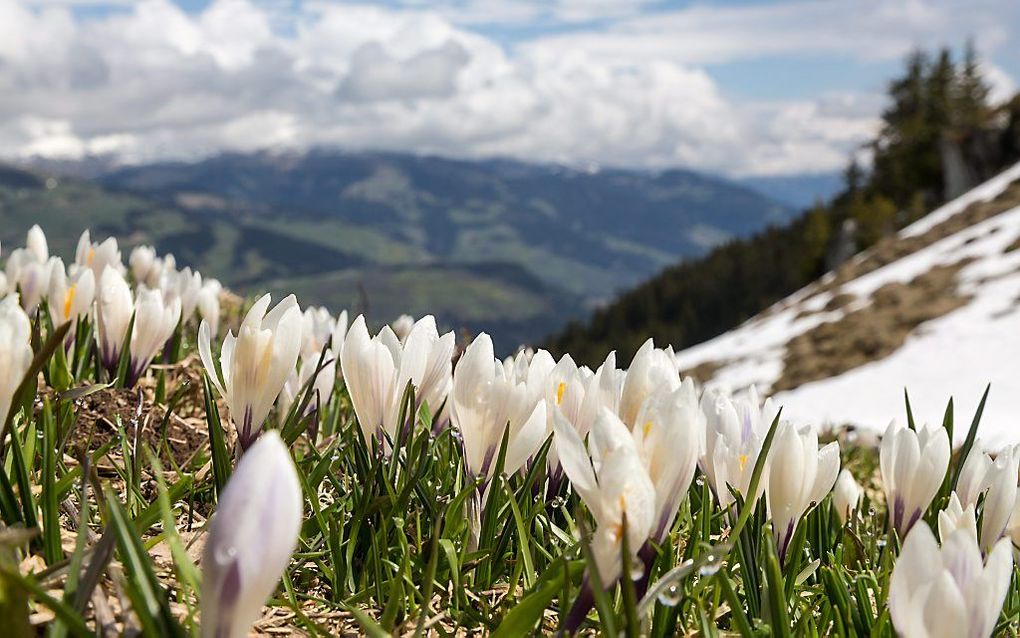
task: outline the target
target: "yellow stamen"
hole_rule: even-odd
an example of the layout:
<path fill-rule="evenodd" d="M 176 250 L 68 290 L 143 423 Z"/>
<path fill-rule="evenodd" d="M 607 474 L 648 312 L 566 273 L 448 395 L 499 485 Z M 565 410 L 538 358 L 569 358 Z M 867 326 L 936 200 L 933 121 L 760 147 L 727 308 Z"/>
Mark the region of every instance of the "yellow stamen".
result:
<path fill-rule="evenodd" d="M 748 455 L 743 454 L 738 456 L 739 463 L 739 467 L 740 471 L 743 471 L 748 461 Z"/>
<path fill-rule="evenodd" d="M 614 524 L 612 530 L 614 541 L 619 541 L 623 536 L 624 531 L 622 519 L 619 523 Z M 626 512 L 626 503 L 625 496 L 621 494 L 619 497 L 619 505 L 621 512 Z"/>
<path fill-rule="evenodd" d="M 95 247 L 90 248 L 86 258 L 86 265 L 91 267 L 93 263 L 95 254 Z"/>
<path fill-rule="evenodd" d="M 63 310 L 63 315 L 65 320 L 69 320 L 76 292 L 76 284 L 69 287 L 65 295 Z"/>
<path fill-rule="evenodd" d="M 559 405 L 561 404 L 566 388 L 566 383 L 561 381 L 558 385 L 556 393 L 556 404 Z"/>
<path fill-rule="evenodd" d="M 653 427 L 653 422 L 651 420 L 644 422 L 643 429 L 643 434 L 646 438 L 648 436 L 650 432 Z"/>

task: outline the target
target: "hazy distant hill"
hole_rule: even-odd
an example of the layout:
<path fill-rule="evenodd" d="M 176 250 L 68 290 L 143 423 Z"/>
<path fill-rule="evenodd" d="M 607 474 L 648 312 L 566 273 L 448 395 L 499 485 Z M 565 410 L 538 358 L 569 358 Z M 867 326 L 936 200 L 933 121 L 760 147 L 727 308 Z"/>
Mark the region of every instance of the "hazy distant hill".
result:
<path fill-rule="evenodd" d="M 315 151 L 305 154 L 224 155 L 193 164 L 167 163 L 124 168 L 101 174 L 94 184 L 64 180 L 55 188 L 0 185 L 4 206 L 31 213 L 2 230 L 4 241 L 20 232 L 35 215 L 49 228 L 59 222 L 71 233 L 90 225 L 134 243 L 151 242 L 241 290 L 297 291 L 302 303 L 324 303 L 332 308 L 365 306 L 379 320 L 401 312 L 435 312 L 449 325 L 491 331 L 503 347 L 536 338 L 682 257 L 701 254 L 716 243 L 786 221 L 793 211 L 743 186 L 687 171 L 652 173 L 617 170 L 588 171 L 507 161 L 462 161 L 409 155 Z M 76 219 L 72 229 L 66 222 L 69 210 Z"/>
<path fill-rule="evenodd" d="M 844 186 L 843 175 L 837 171 L 820 173 L 777 176 L 745 177 L 736 181 L 776 201 L 797 209 L 805 209 L 821 201 L 826 202 L 840 192 Z"/>

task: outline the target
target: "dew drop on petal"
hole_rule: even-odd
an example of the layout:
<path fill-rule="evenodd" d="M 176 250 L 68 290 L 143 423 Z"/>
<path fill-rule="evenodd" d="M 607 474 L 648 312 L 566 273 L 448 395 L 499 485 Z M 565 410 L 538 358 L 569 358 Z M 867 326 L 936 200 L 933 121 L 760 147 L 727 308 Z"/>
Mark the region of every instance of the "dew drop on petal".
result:
<path fill-rule="evenodd" d="M 645 566 L 642 560 L 636 556 L 631 558 L 629 568 L 629 573 L 631 580 L 638 580 L 643 577 L 645 570 Z"/>

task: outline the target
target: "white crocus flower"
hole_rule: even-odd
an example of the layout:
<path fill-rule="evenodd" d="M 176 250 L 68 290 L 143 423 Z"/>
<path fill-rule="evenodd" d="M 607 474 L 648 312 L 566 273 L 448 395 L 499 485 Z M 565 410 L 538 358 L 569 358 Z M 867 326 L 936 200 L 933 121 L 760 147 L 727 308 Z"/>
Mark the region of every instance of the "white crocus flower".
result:
<path fill-rule="evenodd" d="M 187 323 L 194 316 L 202 288 L 202 274 L 187 267 L 182 270 L 165 274 L 159 284 L 167 301 L 177 299 L 181 307 L 181 323 Z"/>
<path fill-rule="evenodd" d="M 862 495 L 862 490 L 860 486 L 856 481 L 848 469 L 842 469 L 839 473 L 833 491 L 833 498 L 832 502 L 841 523 L 845 524 L 852 514 L 858 508 Z"/>
<path fill-rule="evenodd" d="M 756 494 L 748 496 L 748 492 L 754 468 L 769 428 L 779 412 L 770 399 L 760 402 L 756 388 L 752 386 L 745 397 L 734 399 L 724 392 L 709 390 L 702 395 L 701 407 L 707 419 L 705 452 L 701 460 L 702 470 L 706 476 L 720 506 L 725 508 L 735 502 L 729 488 L 733 487 L 744 499 L 753 498 L 756 502 L 763 490 L 765 481 L 761 481 Z"/>
<path fill-rule="evenodd" d="M 301 397 L 302 390 L 314 374 L 315 378 L 310 390 L 312 394 L 305 413 L 317 413 L 322 405 L 329 400 L 335 381 L 336 368 L 333 364 L 335 357 L 331 350 L 327 349 L 322 360 L 323 368 L 315 375 L 322 352 L 311 355 L 301 354 L 299 368 L 294 370 L 288 378 L 279 397 L 279 416 L 281 424 L 295 401 Z"/>
<path fill-rule="evenodd" d="M 623 573 L 622 550 L 625 517 L 627 540 L 632 562 L 653 531 L 656 515 L 657 492 L 630 430 L 609 409 L 603 409 L 592 428 L 591 437 L 592 455 L 586 452 L 584 444 L 574 427 L 557 412 L 555 416 L 555 444 L 559 451 L 562 466 L 574 490 L 586 504 L 596 522 L 591 548 L 602 584 L 608 589 Z"/>
<path fill-rule="evenodd" d="M 455 337 L 451 331 L 440 337 L 433 316 L 427 316 L 415 323 L 402 344 L 387 325 L 374 337 L 370 337 L 363 316 L 358 316 L 347 333 L 341 355 L 345 381 L 366 443 L 378 441 L 384 454 L 389 452 L 383 432 L 395 443 L 397 439 L 402 399 L 408 382 L 415 388 L 415 413 L 407 415 L 409 420 L 405 427 L 413 420 L 418 406 L 425 401 L 434 412 L 445 399 L 449 388 Z"/>
<path fill-rule="evenodd" d="M 131 250 L 128 261 L 131 273 L 136 283 L 151 283 L 149 277 L 156 263 L 157 255 L 155 250 L 152 246 L 144 245 L 140 245 Z"/>
<path fill-rule="evenodd" d="M 1011 539 L 1016 560 L 1020 565 L 1020 494 L 1018 494 L 1011 516 L 1006 529 L 1006 535 Z"/>
<path fill-rule="evenodd" d="M 6 266 L 6 277 L 12 290 L 20 289 L 20 302 L 28 314 L 32 314 L 48 293 L 50 273 L 55 260 L 39 261 L 34 251 L 24 248 L 20 248 L 13 251 L 8 259 Z"/>
<path fill-rule="evenodd" d="M 26 249 L 34 256 L 36 261 L 43 263 L 49 260 L 50 256 L 47 239 L 43 231 L 37 223 L 28 230 L 26 241 Z"/>
<path fill-rule="evenodd" d="M 793 536 L 800 519 L 809 507 L 820 502 L 832 489 L 839 472 L 840 460 L 838 443 L 832 442 L 819 449 L 816 431 L 809 426 L 799 429 L 787 422 L 779 424 L 769 458 L 767 480 L 767 504 L 780 559 L 784 561 L 789 543 Z"/>
<path fill-rule="evenodd" d="M 100 358 L 104 368 L 112 375 L 116 373 L 121 350 L 124 344 L 131 321 L 134 306 L 130 288 L 124 278 L 116 269 L 108 268 L 103 271 L 96 297 L 96 317 L 100 346 Z"/>
<path fill-rule="evenodd" d="M 943 481 L 950 461 L 950 443 L 945 429 L 920 427 L 916 432 L 892 422 L 888 427 L 883 438 L 880 450 L 880 465 L 890 522 L 901 536 L 905 535 L 930 505 Z"/>
<path fill-rule="evenodd" d="M 415 319 L 411 316 L 406 314 L 402 314 L 389 325 L 389 326 L 399 341 L 403 342 L 415 324 Z"/>
<path fill-rule="evenodd" d="M 963 506 L 976 506 L 981 495 L 985 495 L 982 512 L 981 546 L 986 552 L 1004 534 L 1018 493 L 1017 482 L 1020 463 L 1020 447 L 1011 446 L 1003 449 L 996 454 L 994 459 L 987 453 L 973 449 L 965 462 L 956 488 Z"/>
<path fill-rule="evenodd" d="M 24 378 L 33 360 L 33 352 L 30 344 L 31 330 L 29 318 L 20 306 L 16 295 L 9 295 L 0 302 L 0 440 L 4 434 L 4 425 L 11 407 L 14 393 Z"/>
<path fill-rule="evenodd" d="M 91 269 L 97 280 L 102 280 L 102 275 L 107 267 L 112 267 L 120 274 L 124 273 L 124 267 L 121 261 L 121 254 L 116 239 L 111 237 L 100 243 L 92 243 L 89 230 L 85 230 L 80 237 L 76 250 L 75 263 L 82 267 Z"/>
<path fill-rule="evenodd" d="M 135 319 L 130 346 L 130 363 L 126 385 L 131 388 L 146 370 L 154 357 L 163 347 L 173 334 L 181 318 L 181 301 L 175 298 L 167 302 L 160 291 L 139 286 L 134 306 Z"/>
<path fill-rule="evenodd" d="M 944 541 L 948 539 L 952 533 L 959 529 L 968 530 L 973 538 L 977 540 L 977 523 L 974 504 L 963 507 L 955 490 L 950 496 L 949 502 L 946 508 L 938 513 L 937 526 L 940 538 Z"/>
<path fill-rule="evenodd" d="M 220 303 L 220 296 L 222 289 L 221 283 L 215 279 L 205 279 L 197 299 L 197 308 L 200 318 L 209 324 L 212 336 L 217 335 L 220 321 L 221 310 Z"/>
<path fill-rule="evenodd" d="M 52 323 L 56 327 L 68 322 L 72 326 L 68 334 L 66 343 L 71 344 L 78 319 L 90 311 L 95 295 L 95 281 L 93 271 L 86 269 L 78 269 L 70 276 L 66 273 L 63 261 L 58 258 L 53 261 L 49 279 L 48 306 Z"/>
<path fill-rule="evenodd" d="M 344 310 L 339 313 L 333 326 L 333 330 L 330 338 L 331 348 L 333 351 L 339 353 L 342 349 L 348 331 L 349 323 L 348 312 Z"/>
<path fill-rule="evenodd" d="M 651 538 L 660 543 L 667 534 L 680 505 L 686 496 L 705 445 L 705 417 L 701 410 L 693 380 L 689 378 L 673 391 L 663 385 L 647 399 L 638 411 L 637 424 L 633 431 L 636 447 L 654 485 L 656 494 L 655 512 L 656 516 Z"/>
<path fill-rule="evenodd" d="M 486 485 L 491 478 L 505 428 L 509 427 L 509 437 L 505 457 L 504 471 L 508 474 L 516 472 L 541 446 L 546 435 L 546 407 L 540 393 L 528 388 L 528 382 L 508 373 L 502 363 L 495 359 L 491 338 L 483 332 L 467 347 L 453 374 L 453 383 L 450 395 L 450 415 L 453 426 L 460 433 L 463 443 L 466 468 L 470 478 L 485 477 Z M 346 378 L 353 376 L 345 361 L 344 372 Z"/>
<path fill-rule="evenodd" d="M 1009 588 L 1012 569 L 1009 542 L 1004 539 L 998 542 L 984 563 L 976 540 L 967 529 L 958 529 L 949 534 L 940 548 L 928 526 L 921 521 L 908 533 L 901 553 L 895 565 L 889 584 L 889 607 L 893 624 L 899 635 L 908 638 L 949 637 L 986 638 L 992 634 Z"/>
<path fill-rule="evenodd" d="M 198 342 L 201 358 L 211 381 L 227 404 L 242 449 L 248 448 L 257 436 L 265 420 L 297 362 L 302 339 L 302 322 L 300 310 L 293 294 L 287 297 L 267 313 L 272 298 L 268 294 L 260 298 L 248 312 L 240 326 L 236 338 L 231 331 L 225 336 L 221 351 L 219 372 L 213 361 L 211 347 L 211 330 L 206 320 L 200 325 Z"/>
<path fill-rule="evenodd" d="M 653 341 L 650 337 L 639 349 L 633 359 L 624 379 L 619 407 L 619 416 L 626 425 L 633 429 L 636 425 L 639 410 L 646 399 L 654 392 L 664 387 L 670 391 L 678 387 L 681 382 L 672 349 L 656 349 Z"/>
<path fill-rule="evenodd" d="M 546 434 L 553 433 L 554 413 L 558 411 L 579 431 L 583 426 L 579 425 L 581 409 L 589 386 L 594 376 L 589 369 L 583 367 L 579 368 L 568 353 L 560 359 L 548 375 L 544 397 L 546 408 Z M 560 470 L 555 445 L 549 451 L 546 461 L 550 477 L 554 484 L 558 484 Z M 585 436 L 591 424 L 581 433 Z"/>
<path fill-rule="evenodd" d="M 302 354 L 306 356 L 318 356 L 326 345 L 331 342 L 335 321 L 327 309 L 323 307 L 307 307 L 303 314 L 303 337 Z"/>
<path fill-rule="evenodd" d="M 202 559 L 201 630 L 204 638 L 241 638 L 248 635 L 251 624 L 259 618 L 265 601 L 272 595 L 297 546 L 303 515 L 303 496 L 296 470 L 287 448 L 277 432 L 269 431 L 257 440 L 241 459 L 223 491 L 211 520 Z"/>

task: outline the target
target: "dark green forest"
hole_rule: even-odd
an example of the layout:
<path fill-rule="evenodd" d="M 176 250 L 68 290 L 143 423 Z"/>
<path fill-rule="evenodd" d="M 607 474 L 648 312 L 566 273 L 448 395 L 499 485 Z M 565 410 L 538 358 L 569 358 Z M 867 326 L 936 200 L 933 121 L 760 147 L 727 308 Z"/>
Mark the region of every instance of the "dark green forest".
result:
<path fill-rule="evenodd" d="M 902 74 L 888 83 L 888 103 L 878 135 L 861 150 L 872 159 L 867 171 L 852 158 L 844 173 L 844 189 L 829 202 L 820 202 L 783 227 L 771 227 L 749 238 L 734 240 L 718 247 L 704 257 L 674 265 L 595 312 L 587 322 L 573 322 L 544 345 L 557 355 L 570 351 L 580 364 L 598 365 L 613 347 L 625 364 L 649 335 L 660 345 L 672 344 L 677 351 L 728 331 L 832 269 L 857 252 L 863 250 L 1020 159 L 1020 93 L 1004 104 L 989 104 L 989 87 L 981 75 L 979 61 L 970 43 L 958 60 L 948 47 L 933 54 L 916 50 L 906 60 Z"/>

